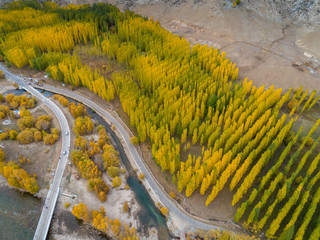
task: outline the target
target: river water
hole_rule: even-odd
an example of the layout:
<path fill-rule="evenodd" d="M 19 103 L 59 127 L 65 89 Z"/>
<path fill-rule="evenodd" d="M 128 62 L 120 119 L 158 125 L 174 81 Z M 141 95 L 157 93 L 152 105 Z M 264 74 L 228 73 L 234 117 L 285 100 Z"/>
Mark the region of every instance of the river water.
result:
<path fill-rule="evenodd" d="M 0 240 L 19 240 L 23 239 L 25 240 L 32 239 L 36 229 L 38 221 L 40 217 L 40 213 L 42 206 L 42 201 L 39 199 L 28 193 L 23 193 L 18 190 L 5 187 L 0 187 Z"/>
<path fill-rule="evenodd" d="M 38 221 L 40 217 L 40 212 L 42 208 L 42 200 L 28 193 L 22 192 L 18 190 L 4 186 L 0 187 L 0 240 L 17 240 L 26 239 L 24 240 L 32 239 L 36 229 Z M 20 95 L 25 92 L 22 90 L 11 90 L 6 92 L 6 94 L 11 93 L 15 95 Z M 0 122 L 0 129 L 4 128 Z"/>
<path fill-rule="evenodd" d="M 139 180 L 136 173 L 132 167 L 118 138 L 115 133 L 111 130 L 110 126 L 97 114 L 91 110 L 92 109 L 87 108 L 88 114 L 93 116 L 94 119 L 104 126 L 112 138 L 114 144 L 119 153 L 122 162 L 125 166 L 129 173 L 129 176 L 127 182 L 130 187 L 134 192 L 139 205 L 140 205 L 141 209 L 138 215 L 140 222 L 142 226 L 140 231 L 145 231 L 149 228 L 153 227 L 157 228 L 158 232 L 158 237 L 165 240 L 174 238 L 169 232 L 166 223 L 166 219 L 156 207 L 154 203 L 143 185 Z"/>
<path fill-rule="evenodd" d="M 20 192 L 17 190 L 6 188 L 0 188 L 0 240 L 28 239 L 32 239 L 39 219 L 43 201 L 29 194 Z M 156 207 L 148 193 L 137 177 L 136 173 L 132 167 L 117 136 L 111 129 L 109 125 L 98 115 L 90 109 L 87 108 L 88 113 L 96 120 L 105 127 L 112 139 L 112 142 L 118 151 L 121 159 L 129 173 L 128 184 L 135 194 L 137 201 L 141 208 L 141 209 L 138 215 L 141 225 L 138 231 L 146 233 L 148 228 L 155 227 L 158 231 L 158 235 L 159 239 L 172 239 L 173 237 L 168 230 L 165 219 Z M 79 221 L 70 213 L 63 212 L 57 215 L 54 214 L 54 218 L 59 218 L 66 223 L 67 231 L 78 231 L 81 235 L 86 233 L 86 226 Z M 6 93 L 12 93 L 16 95 L 22 94 L 25 90 L 11 90 Z M 52 96 L 53 93 L 45 91 L 40 91 L 47 96 Z M 100 234 L 98 239 L 108 239 L 104 234 Z M 47 239 L 51 239 L 50 231 Z M 71 99 L 67 99 L 70 101 L 77 102 Z"/>

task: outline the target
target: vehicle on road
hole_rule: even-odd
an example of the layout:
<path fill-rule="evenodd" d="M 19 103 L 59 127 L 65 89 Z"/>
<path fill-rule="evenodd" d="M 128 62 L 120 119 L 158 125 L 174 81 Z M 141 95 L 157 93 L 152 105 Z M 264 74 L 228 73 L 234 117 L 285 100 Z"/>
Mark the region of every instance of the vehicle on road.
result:
<path fill-rule="evenodd" d="M 67 130 L 66 135 L 69 135 L 69 132 Z"/>
<path fill-rule="evenodd" d="M 63 151 L 63 155 L 67 154 L 66 153 L 66 151 Z"/>

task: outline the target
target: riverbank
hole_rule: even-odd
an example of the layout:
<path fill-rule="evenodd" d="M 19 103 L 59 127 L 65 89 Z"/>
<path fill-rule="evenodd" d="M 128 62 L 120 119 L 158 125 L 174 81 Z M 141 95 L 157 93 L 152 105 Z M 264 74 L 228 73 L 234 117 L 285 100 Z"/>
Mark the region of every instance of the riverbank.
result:
<path fill-rule="evenodd" d="M 157 234 L 160 226 L 155 225 L 151 225 L 153 221 L 150 218 L 151 213 L 148 213 L 145 208 L 149 205 L 148 201 L 143 203 L 137 198 L 141 197 L 141 190 L 137 190 L 137 177 L 133 178 L 132 173 L 124 161 L 126 157 L 121 150 L 122 148 L 112 134 L 110 127 L 96 114 L 87 108 L 88 113 L 94 120 L 96 126 L 102 124 L 106 129 L 110 139 L 110 143 L 118 150 L 121 161 L 120 169 L 126 169 L 125 173 L 120 174 L 122 185 L 118 188 L 111 188 L 107 194 L 107 200 L 101 203 L 93 192 L 89 192 L 87 188 L 87 181 L 83 179 L 77 180 L 74 174 L 76 170 L 75 166 L 71 165 L 66 167 L 61 186 L 61 193 L 55 213 L 55 216 L 62 216 L 62 219 L 58 220 L 53 219 L 50 232 L 48 237 L 55 239 L 65 238 L 70 239 L 84 239 L 91 238 L 81 230 L 88 227 L 81 223 L 78 227 L 76 231 L 70 231 L 70 225 L 65 221 L 63 216 L 70 214 L 73 206 L 81 202 L 87 205 L 89 209 L 98 210 L 102 207 L 104 208 L 108 219 L 119 219 L 122 225 L 126 224 L 128 227 L 133 227 L 139 231 L 140 239 L 158 239 Z M 73 126 L 73 119 L 67 108 L 61 108 L 69 122 L 70 126 Z M 112 179 L 104 172 L 101 178 L 111 187 L 112 185 Z M 87 140 L 93 139 L 97 141 L 98 137 L 96 132 L 92 134 L 84 136 Z M 70 133 L 72 141 L 71 152 L 72 150 L 75 137 L 73 133 Z M 128 213 L 124 209 L 124 203 L 128 203 Z M 65 205 L 67 203 L 71 205 L 66 209 Z M 53 100 L 58 105 L 61 107 L 57 101 Z M 130 188 L 125 185 L 129 184 Z M 67 100 L 73 101 L 71 98 Z M 167 239 L 166 237 L 159 239 Z M 145 196 L 143 201 L 146 201 Z M 91 233 L 92 227 L 89 232 Z"/>
<path fill-rule="evenodd" d="M 52 183 L 61 150 L 61 137 L 54 145 L 46 145 L 42 142 L 33 142 L 29 144 L 21 144 L 17 141 L 7 140 L 0 142 L 6 154 L 6 161 L 12 160 L 18 162 L 18 158 L 20 155 L 31 161 L 23 164 L 23 168 L 30 174 L 36 174 L 40 191 L 35 195 L 41 199 L 45 199 L 50 185 Z M 50 115 L 52 118 L 52 128 L 60 129 L 58 120 L 52 111 L 42 102 L 38 101 L 35 107 L 31 109 L 29 109 L 32 116 L 37 117 L 44 115 Z M 4 82 L 0 82 L 1 94 L 7 95 L 5 94 L 11 93 L 15 95 L 19 95 L 25 92 L 22 90 L 15 90 L 15 87 L 8 81 Z M 1 119 L 0 128 L 2 130 L 6 128 L 18 130 L 17 121 L 9 118 Z M 9 120 L 5 125 L 4 120 Z M 46 158 L 46 162 L 42 160 Z"/>
<path fill-rule="evenodd" d="M 6 157 L 5 161 L 13 160 L 17 162 L 20 154 L 27 159 L 30 159 L 30 163 L 23 164 L 23 168 L 31 175 L 35 173 L 37 176 L 37 180 L 40 190 L 35 196 L 29 193 L 14 188 L 8 185 L 8 181 L 0 174 L 0 239 L 7 240 L 33 239 L 34 234 L 37 226 L 45 197 L 48 191 L 48 187 L 53 178 L 52 171 L 47 168 L 54 169 L 56 165 L 58 157 L 56 154 L 61 148 L 61 140 L 49 147 L 42 142 L 34 143 L 23 145 L 17 141 L 7 140 L 1 142 L 1 148 L 5 151 Z M 53 126 L 58 127 L 58 121 L 48 108 L 43 105 L 42 102 L 38 102 L 37 107 L 30 109 L 32 116 L 46 115 L 48 114 L 52 116 Z M 0 94 L 11 92 L 16 95 L 20 95 L 24 91 L 16 91 L 12 83 L 3 79 L 0 83 Z M 17 129 L 16 120 L 9 119 L 4 125 L 3 121 L 9 118 L 0 120 L 0 130 L 6 128 Z"/>
<path fill-rule="evenodd" d="M 170 191 L 174 191 L 177 195 L 175 200 L 171 200 L 170 206 L 174 205 L 174 208 L 187 214 L 192 220 L 187 221 L 182 217 L 178 215 L 169 213 L 168 220 L 168 225 L 172 233 L 177 236 L 179 235 L 180 231 L 195 231 L 194 225 L 191 221 L 196 221 L 200 224 L 202 229 L 210 230 L 211 229 L 221 229 L 241 233 L 245 233 L 244 229 L 233 223 L 233 215 L 236 209 L 233 206 L 231 209 L 229 202 L 226 201 L 225 195 L 221 195 L 221 199 L 208 207 L 203 206 L 206 196 L 201 196 L 197 193 L 188 198 L 185 198 L 184 192 L 178 193 L 170 178 L 165 176 L 169 173 L 162 173 L 161 170 L 151 158 L 151 146 L 147 143 L 142 143 L 138 149 L 140 157 L 145 157 L 145 162 L 143 165 L 148 168 L 148 171 L 156 181 L 159 189 L 160 187 L 162 194 L 166 194 L 166 199 L 171 199 L 169 195 Z M 133 136 L 134 130 L 130 125 L 129 117 L 124 113 L 120 102 L 117 98 L 110 103 L 91 92 L 87 89 L 82 87 L 74 90 L 82 96 L 93 101 L 114 117 L 122 126 L 129 135 L 129 137 Z M 123 140 L 124 138 L 117 128 L 114 131 L 119 138 L 130 161 L 133 168 L 138 170 L 138 173 L 142 172 L 141 170 L 141 166 L 136 165 L 135 161 L 136 161 L 130 153 L 128 146 Z M 145 187 L 152 198 L 157 207 L 166 206 L 158 196 L 159 192 L 155 193 L 146 180 L 144 180 Z M 48 80 L 45 86 L 48 91 L 55 91 L 50 86 L 58 87 L 60 93 L 67 89 L 68 86 L 64 87 L 58 82 Z M 34 76 L 34 72 L 25 68 L 18 71 L 20 71 L 26 77 Z M 39 78 L 45 74 L 44 72 L 40 72 L 35 75 Z M 11 71 L 17 74 L 18 73 L 16 69 L 12 68 Z M 111 123 L 108 118 L 104 118 L 105 122 Z M 74 98 L 73 94 L 67 94 L 67 96 Z M 226 191 L 230 199 L 231 193 Z"/>
<path fill-rule="evenodd" d="M 209 221 L 203 218 L 203 216 L 199 217 L 189 214 L 190 217 L 200 222 L 201 228 L 207 230 L 220 228 L 221 229 L 241 233 L 245 233 L 242 229 L 231 221 L 215 219 Z M 88 90 L 84 88 L 80 88 L 72 92 L 76 92 L 85 98 L 93 100 L 97 104 L 103 107 L 105 111 L 107 111 L 115 118 L 120 122 L 122 126 L 130 136 L 134 136 L 133 135 L 130 130 L 127 126 L 121 119 L 116 112 L 112 110 L 114 108 L 108 107 L 108 103 L 92 93 Z M 174 235 L 178 236 L 181 231 L 195 230 L 193 223 L 186 220 L 180 216 L 181 214 L 176 215 L 177 213 L 173 214 L 169 212 L 168 221 L 168 225 L 171 231 Z M 134 159 L 130 151 L 126 142 L 123 141 L 124 137 L 120 131 L 116 127 L 114 131 L 117 134 L 123 147 L 124 147 L 126 154 L 131 163 L 132 167 L 137 170 L 138 174 L 146 171 L 141 171 L 142 166 L 136 165 L 136 159 Z M 148 181 L 144 180 L 145 187 L 154 201 L 158 207 L 165 206 L 168 202 L 165 205 L 159 197 L 160 192 L 154 192 L 153 187 L 150 187 Z M 57 91 L 67 96 L 78 99 L 74 93 L 68 91 L 65 87 L 62 87 L 57 84 L 56 87 L 51 87 L 47 84 L 39 88 L 44 88 L 50 91 Z M 166 194 L 167 199 L 171 198 L 166 187 L 167 186 L 172 183 L 168 182 L 163 186 L 157 181 L 166 181 L 162 179 L 163 175 L 155 175 L 149 167 L 148 173 L 153 174 L 153 179 L 156 179 L 158 187 L 162 189 L 162 194 Z M 178 202 L 172 201 L 170 204 L 174 203 L 175 207 L 181 209 L 181 211 L 185 213 L 186 210 L 181 207 Z M 110 119 L 104 117 L 105 121 L 111 124 Z M 154 168 L 158 169 L 158 168 L 154 163 Z M 177 193 L 182 196 L 183 196 L 183 193 Z M 105 105 L 100 103 L 105 102 Z M 147 167 L 145 163 L 145 167 Z M 141 157 L 141 151 L 140 154 Z"/>

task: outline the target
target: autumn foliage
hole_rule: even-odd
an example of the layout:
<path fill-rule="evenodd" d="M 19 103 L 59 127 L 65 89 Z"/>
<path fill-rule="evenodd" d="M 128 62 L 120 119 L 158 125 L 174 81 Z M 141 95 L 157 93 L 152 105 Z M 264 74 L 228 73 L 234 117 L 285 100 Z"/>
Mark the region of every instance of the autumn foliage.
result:
<path fill-rule="evenodd" d="M 35 178 L 27 173 L 21 166 L 13 161 L 5 162 L 5 155 L 4 151 L 0 148 L 0 174 L 4 176 L 7 180 L 9 185 L 15 188 L 24 190 L 33 194 L 37 193 L 39 191 L 39 187 Z"/>
<path fill-rule="evenodd" d="M 207 207 L 225 190 L 230 189 L 232 196 L 232 204 L 238 208 L 234 217 L 235 221 L 244 221 L 244 226 L 255 232 L 264 230 L 269 238 L 280 236 L 284 239 L 296 238 L 300 239 L 306 236 L 319 236 L 319 223 L 315 218 L 319 196 L 313 185 L 318 186 L 318 176 L 319 153 L 318 140 L 312 134 L 317 133 L 319 120 L 302 139 L 302 130 L 290 134 L 298 116 L 310 110 L 320 98 L 316 91 L 309 92 L 302 87 L 285 92 L 272 86 L 256 86 L 246 79 L 239 79 L 239 70 L 222 51 L 206 45 L 191 45 L 187 40 L 167 31 L 157 22 L 140 17 L 131 12 L 122 13 L 112 5 L 100 4 L 60 8 L 56 6 L 39 4 L 40 11 L 9 5 L 29 21 L 30 17 L 26 13 L 30 10 L 38 20 L 48 16 L 46 21 L 37 20 L 29 27 L 24 24 L 21 17 L 14 19 L 4 12 L 3 23 L 16 22 L 5 26 L 0 45 L 1 53 L 7 61 L 19 68 L 28 64 L 33 68 L 46 71 L 53 79 L 76 86 L 83 86 L 110 102 L 117 94 L 124 110 L 130 118 L 130 125 L 136 129 L 138 142 L 150 142 L 153 158 L 162 171 L 169 171 L 178 191 L 189 197 L 196 191 L 205 196 Z M 75 151 L 73 158 L 81 176 L 88 179 L 99 179 L 101 173 L 90 157 L 102 152 L 104 170 L 119 166 L 119 157 L 104 134 L 100 134 L 99 142 L 87 141 L 78 137 L 75 144 L 79 150 Z M 66 54 L 78 44 L 85 44 L 89 41 L 99 54 L 116 62 L 121 69 L 104 78 L 100 71 L 87 66 L 79 56 Z M 61 97 L 56 97 L 64 106 L 68 106 L 76 120 L 74 130 L 79 136 L 93 132 L 93 124 L 82 105 L 70 104 Z M 20 99 L 6 95 L 6 102 L 12 108 L 32 106 L 32 99 Z M 110 227 L 115 234 L 119 231 L 116 223 L 113 227 L 106 224 L 103 215 L 96 214 L 97 218 L 93 225 L 104 231 Z M 29 128 L 34 121 L 26 115 L 20 122 L 26 136 L 31 136 Z M 102 182 L 92 180 L 93 191 L 94 185 Z M 306 234 L 308 226 L 312 229 Z M 104 187 L 97 187 L 98 192 Z"/>
<path fill-rule="evenodd" d="M 93 226 L 95 228 L 101 231 L 112 235 L 114 237 L 112 238 L 123 240 L 127 239 L 138 240 L 139 238 L 134 227 L 130 228 L 125 224 L 121 224 L 121 222 L 117 219 L 112 219 L 107 217 L 105 212 L 103 208 L 100 212 L 96 210 L 93 211 L 88 209 L 86 205 L 82 203 L 79 204 L 74 206 L 72 211 L 73 215 L 82 220 L 86 222 L 90 222 Z"/>

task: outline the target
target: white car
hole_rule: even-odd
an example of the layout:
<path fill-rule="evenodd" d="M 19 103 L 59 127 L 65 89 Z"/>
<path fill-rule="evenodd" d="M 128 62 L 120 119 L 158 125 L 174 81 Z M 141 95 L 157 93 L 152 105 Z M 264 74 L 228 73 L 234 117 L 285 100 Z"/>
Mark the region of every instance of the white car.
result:
<path fill-rule="evenodd" d="M 63 151 L 63 155 L 67 154 L 66 153 L 66 151 Z"/>
<path fill-rule="evenodd" d="M 69 135 L 69 132 L 67 130 L 66 135 Z"/>

